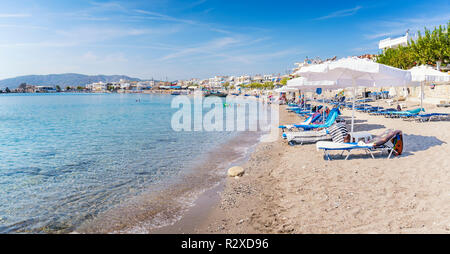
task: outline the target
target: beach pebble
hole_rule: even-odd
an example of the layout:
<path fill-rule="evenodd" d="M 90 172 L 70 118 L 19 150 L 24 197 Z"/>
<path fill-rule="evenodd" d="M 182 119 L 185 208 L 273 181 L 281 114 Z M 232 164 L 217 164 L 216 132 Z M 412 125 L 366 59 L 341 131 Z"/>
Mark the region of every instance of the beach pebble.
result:
<path fill-rule="evenodd" d="M 232 177 L 241 176 L 243 175 L 245 171 L 244 170 L 243 168 L 238 166 L 235 166 L 228 169 L 228 176 Z"/>

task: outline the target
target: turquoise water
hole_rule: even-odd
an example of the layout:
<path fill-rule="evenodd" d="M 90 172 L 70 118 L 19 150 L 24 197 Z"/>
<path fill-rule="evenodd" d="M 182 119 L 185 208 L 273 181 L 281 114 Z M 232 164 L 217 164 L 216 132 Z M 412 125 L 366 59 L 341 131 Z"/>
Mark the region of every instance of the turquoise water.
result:
<path fill-rule="evenodd" d="M 69 232 L 88 219 L 145 190 L 151 185 L 164 183 L 179 176 L 181 171 L 208 151 L 231 139 L 237 133 L 231 132 L 176 132 L 171 129 L 170 124 L 172 115 L 177 109 L 170 109 L 171 95 L 108 94 L 24 94 L 0 95 L 0 233 L 17 232 Z"/>

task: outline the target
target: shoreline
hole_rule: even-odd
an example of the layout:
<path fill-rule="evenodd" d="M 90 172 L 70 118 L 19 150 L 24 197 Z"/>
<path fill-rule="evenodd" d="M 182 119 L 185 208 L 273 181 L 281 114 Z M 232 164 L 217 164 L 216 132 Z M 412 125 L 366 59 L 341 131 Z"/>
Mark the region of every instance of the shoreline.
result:
<path fill-rule="evenodd" d="M 227 169 L 233 165 L 238 165 L 247 159 L 255 145 L 254 142 L 260 137 L 261 133 L 243 133 L 238 135 L 219 147 L 208 152 L 200 161 L 184 169 L 188 172 L 179 177 L 179 181 L 173 183 L 168 186 L 156 191 L 149 190 L 124 203 L 110 209 L 101 214 L 92 220 L 86 221 L 75 229 L 72 233 L 144 233 L 181 233 L 192 230 L 197 224 L 192 222 L 193 219 L 199 222 L 198 218 L 199 214 L 207 215 L 208 208 L 212 207 L 218 199 L 218 194 L 223 187 Z M 247 145 L 242 146 L 241 142 Z"/>
<path fill-rule="evenodd" d="M 255 144 L 249 144 L 248 150 L 244 157 L 238 159 L 227 163 L 227 167 L 225 168 L 221 178 L 217 183 L 217 184 L 207 189 L 202 193 L 197 196 L 192 206 L 185 211 L 180 219 L 170 225 L 150 230 L 148 233 L 153 234 L 174 234 L 197 233 L 199 225 L 203 225 L 205 222 L 205 218 L 209 217 L 214 208 L 220 203 L 222 194 L 225 190 L 230 179 L 227 175 L 226 171 L 229 167 L 246 164 L 254 153 L 256 149 L 261 146 L 261 142 L 259 141 Z M 259 139 L 262 137 L 259 134 Z"/>

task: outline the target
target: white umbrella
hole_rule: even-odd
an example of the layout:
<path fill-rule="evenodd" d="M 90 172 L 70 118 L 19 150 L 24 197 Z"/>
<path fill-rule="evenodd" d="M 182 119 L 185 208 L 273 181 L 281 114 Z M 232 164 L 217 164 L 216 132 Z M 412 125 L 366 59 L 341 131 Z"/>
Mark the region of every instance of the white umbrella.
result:
<path fill-rule="evenodd" d="M 298 89 L 303 90 L 313 90 L 317 88 L 327 88 L 331 89 L 335 87 L 336 87 L 336 82 L 324 80 L 325 81 L 308 81 L 306 78 L 302 77 L 298 77 L 287 81 L 287 83 L 286 87 Z"/>
<path fill-rule="evenodd" d="M 295 88 L 301 90 L 309 90 L 307 91 L 316 90 L 317 88 L 330 89 L 337 88 L 336 82 L 332 81 L 323 80 L 315 81 L 308 81 L 306 78 L 302 77 L 298 77 L 287 81 L 287 83 L 286 87 Z M 306 102 L 305 105 L 306 107 Z"/>
<path fill-rule="evenodd" d="M 286 93 L 287 96 L 287 92 L 294 92 L 298 91 L 298 89 L 292 88 L 286 87 L 288 86 L 284 86 L 279 88 L 278 88 L 274 90 L 274 92 L 279 93 Z"/>
<path fill-rule="evenodd" d="M 353 87 L 355 95 L 357 86 L 404 86 L 411 82 L 411 72 L 373 62 L 367 59 L 353 58 L 344 58 L 334 62 L 326 62 L 322 64 L 314 65 L 303 67 L 295 73 L 298 74 L 308 79 L 308 81 L 318 81 L 322 80 L 335 81 L 337 86 L 344 87 Z M 353 134 L 354 124 L 355 96 L 353 96 L 352 121 L 351 131 Z"/>
<path fill-rule="evenodd" d="M 424 87 L 424 82 L 428 81 L 435 82 L 446 82 L 450 81 L 450 75 L 436 70 L 430 67 L 424 66 L 418 66 L 410 69 L 411 74 L 412 78 L 412 81 L 419 82 L 421 83 L 420 94 L 420 101 L 421 99 L 420 107 L 423 108 Z"/>
<path fill-rule="evenodd" d="M 279 88 L 278 88 L 273 91 L 278 92 L 294 92 L 299 91 L 297 90 L 299 89 L 290 87 L 284 86 Z"/>

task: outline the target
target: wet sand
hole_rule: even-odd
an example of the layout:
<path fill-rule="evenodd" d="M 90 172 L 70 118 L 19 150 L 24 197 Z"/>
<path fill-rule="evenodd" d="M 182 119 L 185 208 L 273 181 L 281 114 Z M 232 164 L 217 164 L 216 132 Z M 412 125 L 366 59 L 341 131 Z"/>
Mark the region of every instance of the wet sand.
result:
<path fill-rule="evenodd" d="M 193 231 L 203 220 L 208 214 L 208 209 L 218 202 L 220 196 L 218 195 L 224 187 L 227 168 L 231 165 L 244 163 L 255 147 L 261 133 L 255 132 L 241 133 L 218 148 L 208 152 L 205 158 L 201 158 L 192 166 L 185 168 L 186 173 L 174 181 L 158 188 L 151 188 L 131 199 L 125 201 L 93 218 L 86 221 L 72 233 L 133 233 L 137 234 L 152 233 L 180 233 Z"/>
<path fill-rule="evenodd" d="M 403 155 L 388 160 L 385 155 L 376 154 L 374 160 L 362 151 L 353 153 L 347 161 L 336 155 L 332 161 L 323 160 L 323 152 L 316 150 L 315 144 L 290 146 L 282 139 L 269 143 L 260 143 L 247 162 L 242 165 L 246 171 L 244 177 L 227 179 L 223 191 L 216 190 L 218 202 L 209 208 L 203 204 L 203 208 L 208 210 L 207 216 L 200 221 L 195 221 L 196 226 L 185 229 L 182 233 L 450 233 L 450 156 L 450 121 L 419 123 L 387 118 L 356 112 L 355 131 L 368 131 L 375 135 L 381 134 L 386 128 L 403 130 L 404 150 Z M 280 124 L 298 123 L 301 119 L 294 114 L 286 112 L 282 106 L 280 113 Z M 443 112 L 450 113 L 449 109 L 430 107 L 426 112 Z M 351 110 L 344 110 L 343 115 L 350 124 Z"/>

